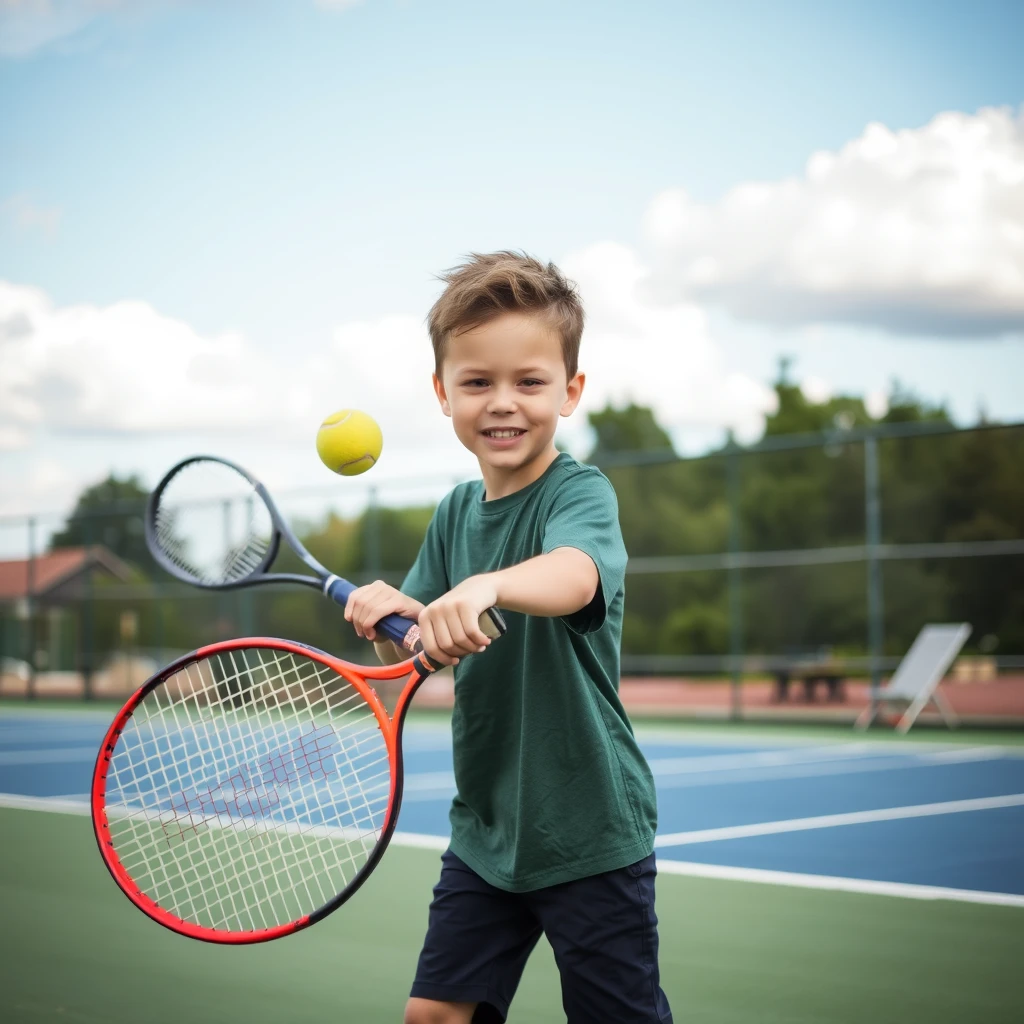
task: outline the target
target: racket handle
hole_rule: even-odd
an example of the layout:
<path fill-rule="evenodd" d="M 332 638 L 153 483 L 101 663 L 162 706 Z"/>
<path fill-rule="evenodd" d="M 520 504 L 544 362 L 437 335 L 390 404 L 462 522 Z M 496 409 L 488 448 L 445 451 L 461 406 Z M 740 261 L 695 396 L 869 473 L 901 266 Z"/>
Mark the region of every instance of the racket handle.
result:
<path fill-rule="evenodd" d="M 419 653 L 422 649 L 419 626 L 416 621 L 392 613 L 378 621 L 375 626 L 376 631 L 411 653 Z M 497 608 L 491 608 L 480 614 L 479 623 L 482 632 L 491 639 L 495 639 L 506 633 L 506 623 Z M 329 577 L 324 585 L 324 593 L 338 604 L 344 607 L 349 597 L 357 588 L 346 580 L 336 577 Z"/>
<path fill-rule="evenodd" d="M 413 654 L 422 649 L 419 643 L 419 627 L 415 621 L 398 615 L 394 614 L 383 617 L 375 626 L 377 632 Z M 324 586 L 324 594 L 344 608 L 349 597 L 357 588 L 346 580 L 336 577 L 329 577 Z"/>

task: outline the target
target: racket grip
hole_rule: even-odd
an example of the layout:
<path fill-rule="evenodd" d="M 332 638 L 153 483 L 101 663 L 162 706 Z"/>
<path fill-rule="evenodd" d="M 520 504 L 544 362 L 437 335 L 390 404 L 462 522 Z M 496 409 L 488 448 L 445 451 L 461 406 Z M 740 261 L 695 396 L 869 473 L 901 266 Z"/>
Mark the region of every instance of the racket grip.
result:
<path fill-rule="evenodd" d="M 392 614 L 381 619 L 375 626 L 376 632 L 412 653 L 418 653 L 422 648 L 419 639 L 419 626 L 415 621 L 398 615 Z M 347 604 L 348 597 L 358 588 L 348 581 L 337 577 L 329 577 L 324 585 L 324 594 L 343 607 Z"/>
<path fill-rule="evenodd" d="M 378 621 L 375 626 L 376 632 L 413 654 L 422 651 L 419 624 L 415 621 L 392 613 Z M 503 618 L 498 609 L 493 607 L 480 614 L 479 623 L 482 632 L 491 639 L 496 639 L 505 633 L 507 628 Z M 336 577 L 331 577 L 324 583 L 324 594 L 343 607 L 347 602 L 348 598 L 357 588 L 346 580 Z"/>
<path fill-rule="evenodd" d="M 394 623 L 401 624 L 398 628 L 404 628 L 404 624 L 412 622 L 397 615 L 392 615 L 380 620 L 375 627 L 379 632 L 383 632 L 400 646 L 414 653 L 420 653 L 423 649 L 420 637 L 420 629 L 417 623 L 411 623 L 411 627 L 401 640 L 395 639 L 388 630 L 390 625 L 389 620 Z M 483 634 L 491 639 L 499 638 L 508 630 L 503 617 L 497 608 L 491 607 L 483 612 L 479 617 L 478 624 Z"/>

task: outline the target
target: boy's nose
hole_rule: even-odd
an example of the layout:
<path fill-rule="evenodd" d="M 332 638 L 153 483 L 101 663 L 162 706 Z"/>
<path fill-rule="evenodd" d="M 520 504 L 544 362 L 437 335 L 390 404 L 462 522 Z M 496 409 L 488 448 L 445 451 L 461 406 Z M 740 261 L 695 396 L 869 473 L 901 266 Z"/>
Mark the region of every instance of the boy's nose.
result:
<path fill-rule="evenodd" d="M 490 400 L 488 404 L 488 411 L 493 413 L 508 412 L 514 412 L 517 407 L 516 396 L 514 390 L 499 388 L 494 388 L 491 393 Z"/>

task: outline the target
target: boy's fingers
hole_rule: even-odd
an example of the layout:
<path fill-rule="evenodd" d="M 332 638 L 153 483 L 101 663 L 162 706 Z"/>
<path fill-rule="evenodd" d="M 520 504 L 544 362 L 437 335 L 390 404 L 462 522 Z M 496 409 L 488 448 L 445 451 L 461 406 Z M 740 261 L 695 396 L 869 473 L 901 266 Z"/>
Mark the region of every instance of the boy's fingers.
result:
<path fill-rule="evenodd" d="M 456 606 L 453 610 L 457 626 L 453 624 L 452 633 L 453 637 L 460 645 L 464 653 L 477 653 L 488 644 L 489 640 L 479 627 L 479 617 L 469 605 L 461 604 Z"/>
<path fill-rule="evenodd" d="M 453 641 L 448 624 L 443 618 L 439 618 L 434 624 L 434 636 L 435 642 L 438 648 L 450 657 L 457 656 L 459 652 Z"/>
<path fill-rule="evenodd" d="M 475 651 L 487 645 L 490 641 L 480 628 L 479 623 L 479 617 L 468 608 L 463 611 L 462 620 L 464 631 L 469 642 L 472 644 Z"/>
<path fill-rule="evenodd" d="M 437 643 L 434 628 L 429 616 L 423 616 L 420 622 L 421 632 L 421 641 L 428 656 L 433 660 L 443 665 L 453 665 L 457 659 L 453 660 L 449 655 L 442 651 Z"/>
<path fill-rule="evenodd" d="M 446 617 L 445 625 L 450 645 L 447 649 L 454 654 L 470 653 L 472 647 L 463 627 L 462 621 L 457 612 Z"/>

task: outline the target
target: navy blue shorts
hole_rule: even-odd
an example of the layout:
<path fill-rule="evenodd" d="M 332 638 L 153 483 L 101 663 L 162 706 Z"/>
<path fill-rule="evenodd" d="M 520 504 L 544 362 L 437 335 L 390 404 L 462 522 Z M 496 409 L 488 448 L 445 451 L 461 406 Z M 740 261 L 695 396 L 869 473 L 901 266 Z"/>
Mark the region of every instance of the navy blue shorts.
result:
<path fill-rule="evenodd" d="M 415 997 L 442 1001 L 478 1003 L 473 1022 L 504 1022 L 529 955 L 543 932 L 552 946 L 561 977 L 563 1007 L 569 1024 L 671 1024 L 671 1013 L 659 981 L 657 920 L 654 907 L 655 857 L 651 855 L 628 867 L 525 893 L 508 893 L 483 880 L 448 849 L 442 856 L 442 872 L 430 907 L 428 929 L 411 994 Z"/>

